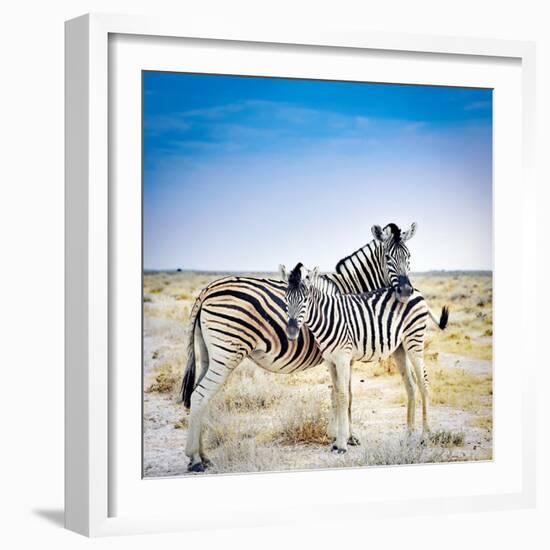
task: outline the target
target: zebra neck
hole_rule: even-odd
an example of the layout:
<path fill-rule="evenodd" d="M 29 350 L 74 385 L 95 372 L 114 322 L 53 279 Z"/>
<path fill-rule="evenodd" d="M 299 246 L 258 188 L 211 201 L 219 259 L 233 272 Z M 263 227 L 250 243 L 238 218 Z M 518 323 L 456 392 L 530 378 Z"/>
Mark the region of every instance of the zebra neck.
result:
<path fill-rule="evenodd" d="M 338 288 L 342 293 L 351 294 L 357 294 L 371 291 L 380 288 L 390 286 L 390 282 L 387 276 L 387 270 L 384 253 L 381 244 L 374 240 L 350 255 L 340 260 L 336 267 L 336 273 L 326 275 Z"/>
<path fill-rule="evenodd" d="M 304 321 L 307 326 L 313 335 L 316 342 L 322 351 L 323 347 L 323 342 L 334 327 L 332 325 L 335 320 L 333 310 L 338 299 L 338 295 L 329 295 L 323 292 L 320 289 L 316 288 L 311 291 L 308 311 Z"/>

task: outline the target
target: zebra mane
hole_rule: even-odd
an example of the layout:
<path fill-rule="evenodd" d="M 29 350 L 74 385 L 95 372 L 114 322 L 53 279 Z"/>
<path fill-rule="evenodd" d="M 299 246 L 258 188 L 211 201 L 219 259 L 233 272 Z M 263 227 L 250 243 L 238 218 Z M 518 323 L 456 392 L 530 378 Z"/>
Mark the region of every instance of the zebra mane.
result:
<path fill-rule="evenodd" d="M 299 288 L 301 281 L 302 269 L 303 265 L 300 261 L 292 270 L 289 275 L 288 281 L 288 285 L 289 289 L 293 290 L 297 290 Z"/>
<path fill-rule="evenodd" d="M 342 294 L 338 286 L 329 278 L 323 275 L 322 275 L 313 280 L 312 287 L 316 289 L 325 294 Z"/>
<path fill-rule="evenodd" d="M 362 252 L 365 254 L 365 250 L 370 246 L 374 247 L 374 249 L 378 248 L 381 245 L 374 239 L 373 239 L 363 246 L 359 248 L 347 256 L 339 260 L 335 268 L 336 273 L 341 273 L 343 267 L 347 261 L 357 256 Z M 393 239 L 396 243 L 401 241 L 401 237 L 402 231 L 395 223 L 390 223 L 383 227 L 384 230 L 388 228 L 391 230 Z"/>
<path fill-rule="evenodd" d="M 384 229 L 389 228 L 391 230 L 393 237 L 396 242 L 399 242 L 401 239 L 401 230 L 397 225 L 393 223 L 388 223 L 384 228 Z"/>
<path fill-rule="evenodd" d="M 337 264 L 336 263 L 335 271 L 336 273 L 341 274 L 342 268 L 348 260 L 358 255 L 358 254 L 372 243 L 375 247 L 377 244 L 376 242 L 373 238 L 373 240 L 361 247 L 356 250 L 347 256 L 339 260 Z"/>
<path fill-rule="evenodd" d="M 380 243 L 375 239 L 373 239 L 347 256 L 339 260 L 335 268 L 335 272 L 338 274 L 342 274 L 342 270 L 346 263 L 350 261 L 351 259 L 361 255 L 369 256 L 381 247 Z M 384 230 L 388 228 L 391 230 L 392 236 L 395 243 L 399 243 L 401 241 L 402 233 L 401 229 L 395 223 L 390 223 L 383 227 Z"/>

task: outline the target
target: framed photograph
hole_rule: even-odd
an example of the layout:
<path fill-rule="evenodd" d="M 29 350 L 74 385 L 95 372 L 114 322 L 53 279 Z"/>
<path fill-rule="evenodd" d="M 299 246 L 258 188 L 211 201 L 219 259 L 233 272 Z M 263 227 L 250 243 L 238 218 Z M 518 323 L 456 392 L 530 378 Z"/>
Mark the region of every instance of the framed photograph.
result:
<path fill-rule="evenodd" d="M 527 507 L 535 503 L 534 354 L 529 335 L 536 295 L 527 269 L 536 254 L 533 245 L 535 189 L 531 176 L 534 110 L 534 44 L 522 42 L 344 32 L 300 33 L 254 28 L 237 32 L 138 17 L 86 15 L 66 23 L 66 527 L 89 536 L 285 523 L 399 515 Z"/>

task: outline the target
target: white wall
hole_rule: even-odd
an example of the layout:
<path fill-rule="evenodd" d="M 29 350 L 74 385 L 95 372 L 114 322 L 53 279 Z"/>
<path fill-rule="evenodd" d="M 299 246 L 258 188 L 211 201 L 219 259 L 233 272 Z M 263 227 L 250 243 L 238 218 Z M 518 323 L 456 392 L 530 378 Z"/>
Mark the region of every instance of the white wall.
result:
<path fill-rule="evenodd" d="M 507 2 L 471 0 L 456 2 L 416 0 L 313 2 L 308 1 L 232 2 L 145 0 L 50 1 L 13 0 L 3 5 L 0 15 L 0 92 L 1 188 L 0 212 L 1 236 L 0 305 L 2 327 L 0 403 L 0 514 L 1 522 L 0 539 L 6 548 L 25 546 L 80 547 L 86 541 L 64 531 L 48 518 L 58 518 L 63 502 L 63 21 L 89 11 L 173 14 L 182 18 L 218 18 L 237 28 L 244 19 L 258 18 L 275 26 L 291 25 L 345 27 L 408 32 L 537 40 L 539 45 L 538 76 L 539 110 L 539 182 L 550 182 L 547 164 L 549 108 L 545 98 L 550 98 L 550 49 L 549 18 L 542 1 Z M 480 548 L 541 547 L 536 538 L 550 540 L 545 524 L 550 512 L 548 464 L 548 414 L 544 397 L 539 404 L 540 462 L 539 484 L 541 491 L 538 510 L 484 515 L 409 519 L 396 522 L 369 522 L 367 517 L 363 526 L 347 525 L 301 529 L 238 531 L 225 533 L 119 539 L 98 541 L 101 546 L 176 544 L 180 547 L 256 546 L 260 540 L 269 548 L 282 544 L 333 547 L 350 544 L 372 547 Z M 540 201 L 539 236 L 548 203 Z M 549 379 L 547 363 L 540 373 L 539 389 Z M 542 338 L 542 313 L 538 331 Z M 190 505 L 182 494 L 182 506 Z M 540 269 L 541 284 L 544 270 Z"/>

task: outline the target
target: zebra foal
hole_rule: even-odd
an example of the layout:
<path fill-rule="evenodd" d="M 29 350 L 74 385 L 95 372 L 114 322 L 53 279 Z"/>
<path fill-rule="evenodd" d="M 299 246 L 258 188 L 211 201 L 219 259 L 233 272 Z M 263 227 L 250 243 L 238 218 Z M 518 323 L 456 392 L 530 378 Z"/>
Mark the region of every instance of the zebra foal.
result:
<path fill-rule="evenodd" d="M 336 435 L 332 450 L 341 453 L 346 452 L 350 431 L 349 420 L 351 363 L 355 360 L 371 362 L 386 358 L 394 354 L 398 368 L 403 378 L 408 396 L 407 424 L 410 431 L 414 428 L 415 401 L 412 374 L 407 363 L 407 357 L 413 365 L 422 400 L 423 432 L 428 431 L 428 399 L 427 376 L 424 365 L 424 341 L 428 316 L 443 330 L 448 323 L 448 308 L 443 307 L 439 320 L 431 313 L 423 297 L 417 290 L 413 290 L 405 304 L 390 287 L 361 294 L 342 294 L 330 280 L 319 275 L 317 267 L 311 271 L 304 270 L 302 264 L 298 264 L 288 275 L 281 265 L 281 275 L 287 283 L 286 295 L 287 307 L 287 335 L 291 341 L 304 325 L 310 330 L 323 358 L 328 364 L 334 388 L 335 425 L 328 428 Z"/>

